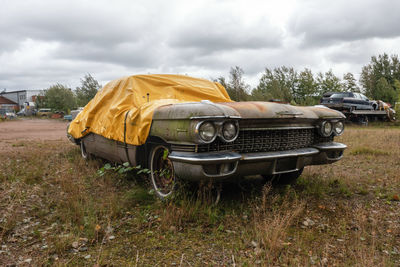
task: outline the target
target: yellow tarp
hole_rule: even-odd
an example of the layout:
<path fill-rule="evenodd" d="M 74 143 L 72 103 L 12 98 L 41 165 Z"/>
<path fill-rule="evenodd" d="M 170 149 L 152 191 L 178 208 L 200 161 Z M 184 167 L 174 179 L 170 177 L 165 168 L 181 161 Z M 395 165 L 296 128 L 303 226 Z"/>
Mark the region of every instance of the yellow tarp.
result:
<path fill-rule="evenodd" d="M 134 145 L 139 145 L 144 144 L 148 136 L 150 129 L 154 110 L 161 106 L 177 103 L 207 100 L 215 102 L 231 102 L 231 101 L 225 89 L 222 85 L 206 80 L 180 75 L 135 75 L 121 78 L 110 82 L 103 87 L 70 124 L 68 131 L 73 137 L 77 139 L 82 137 L 91 132 L 101 135 L 107 138 L 119 141 L 124 143 L 124 123 L 127 112 L 129 112 L 126 122 L 127 127 L 126 138 L 126 143 Z"/>

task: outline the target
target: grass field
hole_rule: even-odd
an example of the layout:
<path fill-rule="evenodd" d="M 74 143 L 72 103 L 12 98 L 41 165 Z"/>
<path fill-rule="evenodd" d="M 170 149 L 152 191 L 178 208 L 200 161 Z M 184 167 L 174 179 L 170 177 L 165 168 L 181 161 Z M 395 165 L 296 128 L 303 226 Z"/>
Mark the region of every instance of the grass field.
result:
<path fill-rule="evenodd" d="M 100 177 L 97 172 L 105 163 L 100 161 L 85 162 L 81 159 L 79 149 L 66 141 L 15 142 L 10 150 L 0 151 L 0 267 L 9 264 L 97 266 L 252 266 L 256 265 L 265 266 L 400 266 L 400 128 L 376 125 L 368 127 L 348 127 L 339 140 L 349 146 L 342 161 L 332 165 L 307 167 L 297 183 L 291 186 L 273 188 L 258 181 L 246 182 L 239 186 L 231 185 L 224 186 L 220 203 L 214 206 L 206 195 L 195 192 L 183 193 L 172 202 L 160 202 L 150 193 L 143 176 L 127 176 L 109 172 Z"/>

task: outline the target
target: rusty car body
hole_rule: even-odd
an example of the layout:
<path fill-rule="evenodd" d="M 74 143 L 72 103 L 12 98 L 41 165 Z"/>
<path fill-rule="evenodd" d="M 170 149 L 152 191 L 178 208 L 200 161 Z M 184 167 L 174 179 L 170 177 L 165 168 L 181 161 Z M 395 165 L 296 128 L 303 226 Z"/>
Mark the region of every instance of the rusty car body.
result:
<path fill-rule="evenodd" d="M 287 182 L 294 180 L 301 175 L 303 168 L 309 165 L 330 164 L 342 158 L 346 145 L 334 141 L 335 137 L 343 133 L 345 116 L 340 112 L 324 107 L 306 107 L 268 102 L 213 102 L 206 100 L 172 104 L 158 107 L 153 113 L 150 131 L 145 143 L 137 146 L 110 139 L 93 132 L 81 138 L 77 139 L 70 136 L 70 140 L 80 145 L 83 157 L 87 158 L 93 155 L 115 162 L 122 163 L 128 162 L 132 166 L 146 166 L 151 170 L 150 181 L 157 195 L 162 198 L 168 197 L 173 193 L 177 179 L 196 181 L 222 182 L 249 175 L 258 175 Z M 125 129 L 124 138 L 128 134 Z"/>

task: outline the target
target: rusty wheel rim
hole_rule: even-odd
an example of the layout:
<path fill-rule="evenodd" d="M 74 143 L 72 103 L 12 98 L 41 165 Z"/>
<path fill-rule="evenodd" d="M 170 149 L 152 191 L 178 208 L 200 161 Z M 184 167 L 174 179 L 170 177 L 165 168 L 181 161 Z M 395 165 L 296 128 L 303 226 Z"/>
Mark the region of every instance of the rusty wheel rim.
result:
<path fill-rule="evenodd" d="M 152 183 L 155 190 L 158 195 L 163 198 L 167 197 L 173 192 L 175 185 L 175 176 L 172 161 L 168 158 L 169 152 L 167 148 L 161 145 L 155 148 L 152 153 L 151 164 L 151 173 Z"/>

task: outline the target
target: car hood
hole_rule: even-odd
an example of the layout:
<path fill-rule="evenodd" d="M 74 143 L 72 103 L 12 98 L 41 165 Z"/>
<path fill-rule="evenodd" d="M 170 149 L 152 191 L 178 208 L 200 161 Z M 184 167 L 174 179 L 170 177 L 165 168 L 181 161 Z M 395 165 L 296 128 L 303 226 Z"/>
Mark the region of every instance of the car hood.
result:
<path fill-rule="evenodd" d="M 334 118 L 341 119 L 346 117 L 341 112 L 322 106 L 295 106 L 287 104 L 283 104 L 270 102 L 260 102 L 256 101 L 250 102 L 233 102 L 215 103 L 208 101 L 202 101 L 200 102 L 182 103 L 159 107 L 154 113 L 153 119 L 190 119 L 206 117 L 222 117 L 248 119 L 280 119 L 284 118 L 325 119 Z"/>
<path fill-rule="evenodd" d="M 345 116 L 340 112 L 321 106 L 295 106 L 287 104 L 283 104 L 270 102 L 260 102 L 243 102 L 221 103 L 218 104 L 222 105 L 227 106 L 237 111 L 241 118 L 246 119 L 252 119 L 275 118 L 298 118 L 317 119 L 340 118 L 345 118 Z"/>

